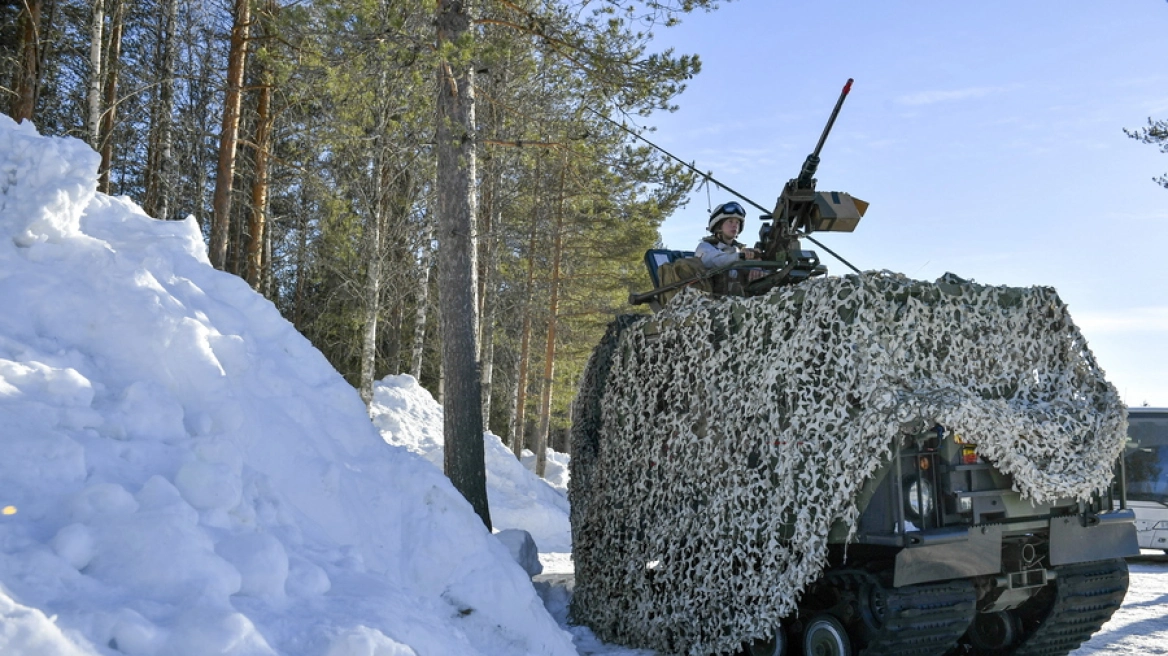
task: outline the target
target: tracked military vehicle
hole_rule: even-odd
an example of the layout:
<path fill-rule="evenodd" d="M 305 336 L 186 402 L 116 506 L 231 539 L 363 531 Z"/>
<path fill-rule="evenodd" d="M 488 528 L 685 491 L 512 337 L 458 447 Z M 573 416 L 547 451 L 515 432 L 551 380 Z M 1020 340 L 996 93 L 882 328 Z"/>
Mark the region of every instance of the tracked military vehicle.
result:
<path fill-rule="evenodd" d="M 1128 587 L 1124 556 L 1138 553 L 1133 518 L 1114 475 L 1125 441 L 1125 409 L 1053 289 L 984 286 L 949 275 L 930 283 L 886 271 L 829 276 L 794 241 L 823 225 L 825 209 L 810 174 L 789 181 L 760 240 L 771 275 L 739 297 L 704 294 L 687 285 L 655 314 L 618 317 L 591 357 L 574 404 L 570 493 L 576 579 L 571 614 L 603 639 L 668 654 L 813 654 L 817 656 L 1067 654 L 1092 635 L 1118 608 Z M 823 139 L 802 171 L 814 173 Z"/>

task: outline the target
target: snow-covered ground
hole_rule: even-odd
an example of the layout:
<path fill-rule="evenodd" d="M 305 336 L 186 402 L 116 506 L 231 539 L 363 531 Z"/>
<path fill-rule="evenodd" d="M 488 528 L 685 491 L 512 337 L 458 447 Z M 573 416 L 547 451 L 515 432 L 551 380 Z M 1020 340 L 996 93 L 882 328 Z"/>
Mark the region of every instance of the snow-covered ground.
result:
<path fill-rule="evenodd" d="M 195 222 L 155 222 L 127 199 L 96 194 L 97 156 L 80 141 L 43 137 L 0 116 L 0 655 L 267 656 L 491 656 L 581 654 L 648 656 L 649 652 L 602 644 L 585 628 L 566 625 L 571 569 L 566 456 L 550 453 L 547 481 L 535 477 L 491 434 L 485 436 L 490 504 L 495 529 L 526 529 L 536 540 L 543 569 L 533 585 L 510 551 L 517 543 L 491 535 L 441 473 L 442 409 L 409 375 L 382 379 L 368 412 L 354 391 L 270 304 L 237 278 L 211 269 Z M 1168 563 L 1162 558 L 1134 563 L 1128 601 L 1101 633 L 1075 654 L 1168 654 Z"/>
<path fill-rule="evenodd" d="M 354 390 L 300 334 L 242 280 L 209 267 L 204 243 L 193 219 L 174 223 L 152 220 L 128 199 L 96 194 L 97 155 L 78 140 L 40 137 L 33 128 L 0 115 L 0 510 L 0 654 L 201 655 L 205 654 L 354 656 L 574 654 L 571 636 L 555 622 L 503 541 L 493 537 L 437 467 L 403 446 L 386 445 Z"/>
<path fill-rule="evenodd" d="M 496 436 L 487 433 L 484 441 L 490 514 L 494 528 L 523 528 L 531 534 L 541 551 L 550 554 L 565 554 L 571 551 L 571 538 L 568 514 L 567 487 L 568 473 L 566 456 L 551 452 L 545 471 L 546 480 L 533 475 Z M 409 375 L 388 376 L 375 385 L 374 396 L 369 411 L 384 440 L 390 444 L 404 447 L 425 458 L 440 470 L 443 465 L 443 411 L 430 394 Z M 534 457 L 528 452 L 528 465 L 533 466 Z"/>
<path fill-rule="evenodd" d="M 1168 557 L 1161 552 L 1143 551 L 1144 555 L 1129 562 L 1130 578 L 1129 589 L 1122 606 L 1107 624 L 1086 643 L 1073 652 L 1071 656 L 1098 656 L 1124 654 L 1135 656 L 1151 656 L 1168 654 Z"/>

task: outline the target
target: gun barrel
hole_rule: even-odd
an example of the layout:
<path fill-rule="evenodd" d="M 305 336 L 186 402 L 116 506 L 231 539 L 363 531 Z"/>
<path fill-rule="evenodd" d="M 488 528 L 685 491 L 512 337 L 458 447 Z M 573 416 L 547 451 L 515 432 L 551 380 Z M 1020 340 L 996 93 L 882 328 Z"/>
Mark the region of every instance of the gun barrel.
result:
<path fill-rule="evenodd" d="M 852 86 L 854 80 L 850 77 L 845 84 L 814 150 L 805 160 L 798 176 L 795 180 L 795 188 L 803 190 L 814 188 L 813 180 L 819 164 L 819 155 L 839 113 L 843 103 Z"/>
<path fill-rule="evenodd" d="M 818 157 L 829 133 L 841 109 L 843 103 L 850 90 L 854 80 L 853 78 L 849 78 L 843 88 L 835 106 L 830 116 L 822 134 L 812 154 L 813 157 Z"/>

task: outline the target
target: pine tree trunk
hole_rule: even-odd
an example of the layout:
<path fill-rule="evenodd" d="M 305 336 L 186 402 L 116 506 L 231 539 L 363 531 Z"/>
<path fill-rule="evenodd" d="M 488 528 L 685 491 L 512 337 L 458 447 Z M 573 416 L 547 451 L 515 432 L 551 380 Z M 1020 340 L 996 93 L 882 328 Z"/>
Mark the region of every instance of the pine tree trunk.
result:
<path fill-rule="evenodd" d="M 375 374 L 375 366 L 382 277 L 381 237 L 382 233 L 382 203 L 378 202 L 368 218 L 364 243 L 365 253 L 363 258 L 366 264 L 366 276 L 364 300 L 364 323 L 360 361 L 360 379 L 359 392 L 366 405 L 371 403 L 373 396 L 373 385 Z M 373 166 L 375 176 L 380 167 L 380 162 L 375 162 Z"/>
<path fill-rule="evenodd" d="M 268 165 L 270 157 L 271 128 L 273 121 L 270 104 L 272 90 L 270 72 L 264 69 L 260 74 L 261 81 L 259 89 L 255 143 L 255 176 L 252 184 L 251 197 L 251 210 L 248 234 L 249 239 L 247 249 L 247 280 L 250 286 L 258 291 L 264 277 L 263 273 L 267 264 L 264 259 L 264 248 L 267 226 L 267 216 L 269 185 Z"/>
<path fill-rule="evenodd" d="M 261 284 L 260 291 L 263 296 L 270 299 L 274 298 L 273 293 L 273 282 L 274 276 L 271 264 L 272 260 L 272 230 L 266 230 L 264 234 L 264 253 L 263 257 L 265 264 Z"/>
<path fill-rule="evenodd" d="M 308 192 L 302 185 L 300 192 L 301 197 L 298 227 L 298 240 L 295 257 L 296 265 L 296 275 L 293 294 L 292 324 L 299 330 L 303 330 L 306 311 L 306 302 L 309 259 L 309 242 L 308 238 L 309 228 L 309 218 L 306 209 L 309 204 L 307 196 Z"/>
<path fill-rule="evenodd" d="M 484 176 L 486 180 L 482 194 L 482 201 L 478 209 L 482 220 L 479 224 L 480 231 L 478 241 L 476 245 L 478 249 L 477 260 L 478 269 L 477 278 L 477 299 L 479 304 L 477 310 L 480 317 L 485 316 L 485 308 L 487 304 L 487 289 L 491 275 L 492 263 L 489 254 L 493 231 L 493 185 L 490 177 L 492 167 L 488 166 Z M 485 330 L 485 326 L 480 325 L 480 330 Z M 483 346 L 480 335 L 480 347 Z"/>
<path fill-rule="evenodd" d="M 521 459 L 526 437 L 525 422 L 529 362 L 530 358 L 530 341 L 532 325 L 531 318 L 531 309 L 534 284 L 535 258 L 538 232 L 537 227 L 537 205 L 533 203 L 528 251 L 528 268 L 525 292 L 523 318 L 516 385 L 512 439 L 512 451 L 517 459 Z"/>
<path fill-rule="evenodd" d="M 249 213 L 247 203 L 235 204 L 232 198 L 231 218 L 228 222 L 229 226 L 228 244 L 226 249 L 227 257 L 223 270 L 245 279 L 247 239 L 246 241 L 246 229 Z M 236 174 L 240 181 L 250 187 L 250 182 L 246 180 L 248 172 L 242 171 L 237 167 Z M 237 142 L 237 155 L 238 153 L 238 140 Z"/>
<path fill-rule="evenodd" d="M 478 341 L 479 351 L 478 357 L 482 365 L 482 407 L 484 430 L 490 431 L 491 390 L 493 371 L 493 358 L 494 300 L 490 292 L 494 266 L 494 231 L 493 210 L 495 179 L 495 166 L 488 165 L 485 177 L 481 215 L 483 219 L 479 243 L 479 268 L 478 293 L 480 324 L 480 333 Z"/>
<path fill-rule="evenodd" d="M 484 427 L 484 431 L 490 431 L 490 418 L 492 398 L 492 385 L 494 366 L 494 330 L 496 301 L 493 297 L 486 300 L 480 349 L 482 353 L 482 385 L 483 389 L 482 408 Z M 487 250 L 487 257 L 494 257 L 494 248 Z"/>
<path fill-rule="evenodd" d="M 88 115 L 87 122 L 88 142 L 95 151 L 101 149 L 100 136 L 101 106 L 101 86 L 103 66 L 102 55 L 104 20 L 105 22 L 104 0 L 94 0 L 93 5 L 93 12 L 90 30 L 90 77 L 88 83 L 87 97 Z"/>
<path fill-rule="evenodd" d="M 518 373 L 520 363 L 517 359 L 516 366 L 515 384 L 510 389 L 508 415 L 507 435 L 509 440 L 508 444 L 514 453 L 516 452 L 516 446 L 519 442 L 518 434 L 516 428 L 517 423 L 516 408 L 519 394 Z M 521 458 L 522 451 L 521 445 L 518 451 L 517 459 Z"/>
<path fill-rule="evenodd" d="M 493 158 L 488 160 L 482 183 L 482 203 L 479 211 L 482 221 L 479 236 L 479 316 L 483 317 L 479 325 L 479 361 L 482 365 L 482 427 L 486 431 L 491 431 L 491 389 L 494 372 L 494 355 L 495 305 L 493 280 L 495 267 L 495 234 L 498 229 L 495 214 L 495 191 L 499 186 L 499 163 Z M 498 113 L 493 107 L 488 112 L 488 125 L 495 126 L 495 118 Z"/>
<path fill-rule="evenodd" d="M 525 313 L 521 333 L 521 339 L 518 368 L 516 379 L 516 392 L 514 401 L 515 405 L 512 435 L 512 451 L 517 459 L 521 459 L 523 450 L 526 446 L 526 413 L 530 352 L 531 320 L 529 314 Z"/>
<path fill-rule="evenodd" d="M 439 274 L 445 396 L 444 403 L 445 473 L 468 501 L 487 527 L 491 526 L 486 490 L 480 374 L 476 357 L 477 317 L 475 248 L 475 173 L 476 155 L 473 83 L 473 69 L 468 63 L 455 66 L 443 60 L 438 67 L 438 86 L 436 144 L 437 162 L 437 220 L 440 249 Z M 436 21 L 438 46 L 461 43 L 470 33 L 469 5 L 455 0 L 439 0 Z"/>
<path fill-rule="evenodd" d="M 240 118 L 242 93 L 250 18 L 250 0 L 234 0 L 234 19 L 231 33 L 223 117 L 221 127 L 214 195 L 212 203 L 213 212 L 209 253 L 212 265 L 218 269 L 226 271 L 228 242 L 230 232 L 231 212 L 231 201 Z"/>
<path fill-rule="evenodd" d="M 429 283 L 432 255 L 433 225 L 432 221 L 427 221 L 423 252 L 421 263 L 421 278 L 417 291 L 413 344 L 411 355 L 411 374 L 416 380 L 420 380 L 424 354 L 426 321 L 429 302 Z"/>
<path fill-rule="evenodd" d="M 115 0 L 111 15 L 110 36 L 106 59 L 105 92 L 104 111 L 99 131 L 101 135 L 101 162 L 99 170 L 99 190 L 107 194 L 111 193 L 110 177 L 112 165 L 114 142 L 114 128 L 116 121 L 118 98 L 117 99 L 120 68 L 120 51 L 122 38 L 125 8 L 125 0 Z"/>
<path fill-rule="evenodd" d="M 33 119 L 39 86 L 41 48 L 42 42 L 41 26 L 42 0 L 28 0 L 22 3 L 24 8 L 19 16 L 20 48 L 20 62 L 11 108 L 11 117 L 17 122 Z"/>
<path fill-rule="evenodd" d="M 546 454 L 550 424 L 551 397 L 554 385 L 554 378 L 559 287 L 563 249 L 564 203 L 564 182 L 567 165 L 566 160 L 560 173 L 559 200 L 554 238 L 552 275 L 550 285 L 550 298 L 547 336 L 545 350 L 544 375 L 541 395 L 539 425 L 535 443 L 536 464 L 535 473 L 542 478 L 545 474 L 546 466 Z"/>
<path fill-rule="evenodd" d="M 379 340 L 381 344 L 381 352 L 385 369 L 390 374 L 397 374 L 401 372 L 401 347 L 403 318 L 403 306 L 400 301 L 394 303 L 389 310 L 385 323 L 385 328 L 380 331 Z"/>
<path fill-rule="evenodd" d="M 151 108 L 151 120 L 147 158 L 149 163 L 145 172 L 145 195 L 143 206 L 147 213 L 161 219 L 170 219 L 171 178 L 172 167 L 174 95 L 177 57 L 176 30 L 178 0 L 166 0 L 165 11 L 159 18 L 157 61 L 158 92 Z"/>

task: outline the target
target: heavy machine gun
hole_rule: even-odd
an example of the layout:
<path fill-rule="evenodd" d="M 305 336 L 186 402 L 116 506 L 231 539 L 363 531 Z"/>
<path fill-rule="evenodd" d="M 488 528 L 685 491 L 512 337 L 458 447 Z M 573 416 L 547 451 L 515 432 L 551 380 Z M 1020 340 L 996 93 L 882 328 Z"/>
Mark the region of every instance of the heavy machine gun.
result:
<path fill-rule="evenodd" d="M 731 269 L 762 271 L 766 274 L 750 282 L 741 289 L 748 296 L 762 295 L 778 285 L 794 284 L 811 277 L 825 274 L 827 270 L 814 251 L 802 249 L 799 239 L 807 238 L 855 270 L 848 262 L 808 235 L 816 231 L 853 232 L 869 204 L 843 192 L 820 192 L 816 190 L 816 174 L 822 149 L 854 80 L 848 79 L 813 152 L 807 156 L 798 175 L 786 183 L 771 213 L 762 215 L 758 242 L 755 247 L 762 259 L 739 262 L 722 268 L 708 270 L 698 276 L 663 284 L 647 292 L 630 294 L 629 302 L 635 305 L 648 302 L 657 310 L 671 291 L 727 272 Z M 714 180 L 708 174 L 702 174 L 710 181 L 738 196 L 763 211 L 763 207 Z M 651 255 L 669 252 L 672 257 L 693 256 L 692 252 L 676 251 L 650 251 Z M 659 283 L 656 268 L 651 265 L 650 274 L 655 285 Z"/>
<path fill-rule="evenodd" d="M 849 78 L 841 93 L 813 152 L 807 156 L 797 177 L 790 179 L 785 185 L 771 214 L 762 216 L 757 247 L 764 262 L 778 264 L 768 266 L 776 271 L 747 286 L 747 293 L 751 295 L 761 294 L 780 284 L 790 284 L 827 272 L 815 253 L 801 248 L 799 239 L 817 231 L 853 232 L 869 204 L 843 192 L 820 192 L 816 190 L 816 175 L 822 149 L 854 81 Z"/>

